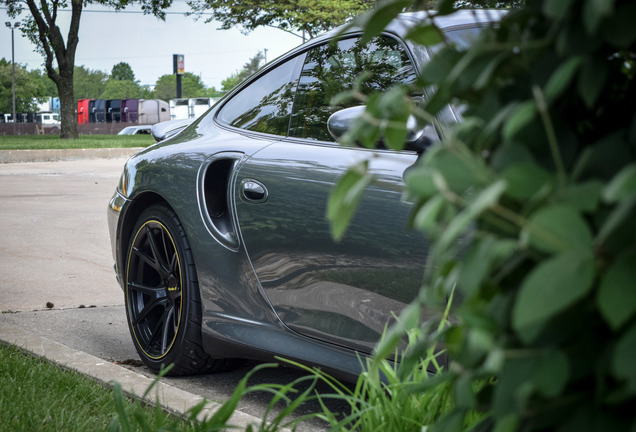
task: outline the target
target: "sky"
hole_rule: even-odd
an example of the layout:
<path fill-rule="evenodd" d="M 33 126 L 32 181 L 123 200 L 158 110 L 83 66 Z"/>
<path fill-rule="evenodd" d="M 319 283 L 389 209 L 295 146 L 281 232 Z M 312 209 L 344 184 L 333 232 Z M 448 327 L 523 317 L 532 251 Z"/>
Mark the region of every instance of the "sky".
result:
<path fill-rule="evenodd" d="M 246 62 L 260 51 L 266 49 L 268 62 L 288 51 L 302 42 L 301 38 L 274 28 L 259 28 L 244 36 L 239 29 L 219 30 L 220 24 L 216 22 L 205 23 L 205 19 L 195 20 L 194 16 L 186 17 L 179 13 L 189 10 L 185 0 L 175 0 L 164 21 L 141 13 L 124 13 L 93 5 L 86 6 L 81 17 L 78 48 L 76 54 L 76 66 L 84 66 L 89 69 L 103 71 L 110 74 L 113 66 L 120 62 L 126 62 L 131 66 L 137 80 L 143 85 L 153 85 L 160 76 L 173 73 L 172 54 L 183 54 L 185 58 L 185 71 L 198 75 L 207 87 L 221 88 L 221 81 L 240 69 Z M 44 69 L 42 56 L 34 51 L 34 45 L 16 29 L 15 34 L 15 62 L 30 69 Z M 3 24 L 8 21 L 15 22 L 21 19 L 10 19 L 5 9 L 0 8 L 0 57 L 11 61 L 11 30 Z M 66 39 L 71 12 L 59 12 L 60 27 Z M 126 11 L 140 11 L 139 7 L 129 7 Z"/>

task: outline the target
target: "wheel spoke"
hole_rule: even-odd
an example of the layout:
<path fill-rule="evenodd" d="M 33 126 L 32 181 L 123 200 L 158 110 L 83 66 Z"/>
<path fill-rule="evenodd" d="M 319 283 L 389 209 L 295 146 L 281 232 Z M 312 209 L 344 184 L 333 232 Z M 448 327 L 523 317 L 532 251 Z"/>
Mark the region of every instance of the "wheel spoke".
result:
<path fill-rule="evenodd" d="M 152 287 L 144 285 L 134 282 L 128 282 L 128 287 L 131 291 L 147 295 L 158 298 L 162 298 L 165 297 L 165 287 Z"/>
<path fill-rule="evenodd" d="M 164 246 L 163 251 L 161 251 L 158 245 L 150 227 L 146 227 L 147 231 L 147 234 L 150 246 L 156 265 L 155 269 L 162 275 L 162 277 L 170 273 L 170 269 L 168 267 L 166 261 L 168 256 L 167 252 L 165 248 L 165 237 L 163 228 L 159 231 L 162 238 L 162 242 Z"/>
<path fill-rule="evenodd" d="M 166 301 L 164 297 L 160 299 L 153 299 L 149 304 L 144 304 L 142 309 L 138 311 L 132 322 L 133 326 L 137 326 L 138 325 L 147 318 L 150 313 L 154 310 L 159 307 L 165 307 Z"/>
<path fill-rule="evenodd" d="M 171 304 L 169 308 L 167 308 L 164 314 L 165 320 L 162 331 L 162 338 L 161 351 L 164 352 L 168 349 L 168 336 L 176 333 L 176 329 L 174 327 L 172 322 L 174 314 L 174 305 Z"/>
<path fill-rule="evenodd" d="M 158 270 L 158 266 L 157 264 L 152 257 L 149 256 L 144 252 L 137 247 L 135 247 L 137 246 L 133 247 L 133 251 L 137 257 L 138 257 L 144 262 L 153 268 L 153 269 Z"/>
<path fill-rule="evenodd" d="M 178 276 L 179 275 L 178 270 L 179 272 L 178 265 L 178 259 L 176 252 L 172 255 L 172 256 L 170 264 L 170 269 L 172 273 L 173 274 Z"/>
<path fill-rule="evenodd" d="M 161 354 L 165 353 L 165 341 L 167 337 L 166 327 L 165 323 L 166 323 L 170 308 L 168 305 L 162 312 L 161 317 L 157 321 L 154 327 L 150 332 L 151 338 L 148 343 L 150 347 L 155 344 L 157 340 L 161 337 Z"/>

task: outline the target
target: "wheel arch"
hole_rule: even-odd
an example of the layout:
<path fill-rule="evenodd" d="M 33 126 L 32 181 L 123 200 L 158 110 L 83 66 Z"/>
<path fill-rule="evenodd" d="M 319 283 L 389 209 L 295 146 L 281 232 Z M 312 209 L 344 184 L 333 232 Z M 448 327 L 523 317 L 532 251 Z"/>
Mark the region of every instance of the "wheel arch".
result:
<path fill-rule="evenodd" d="M 174 210 L 173 208 L 165 198 L 154 192 L 144 192 L 135 197 L 131 202 L 126 210 L 125 216 L 122 220 L 119 233 L 120 241 L 119 261 L 121 264 L 119 273 L 122 281 L 126 280 L 124 273 L 125 272 L 124 263 L 126 264 L 128 243 L 136 223 L 144 210 L 153 205 L 158 204 L 164 204 Z"/>

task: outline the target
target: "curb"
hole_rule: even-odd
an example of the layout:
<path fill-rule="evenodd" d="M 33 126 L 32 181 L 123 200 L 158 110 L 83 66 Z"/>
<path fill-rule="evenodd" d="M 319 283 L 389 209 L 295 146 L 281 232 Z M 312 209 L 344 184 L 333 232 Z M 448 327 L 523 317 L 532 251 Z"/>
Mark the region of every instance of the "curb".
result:
<path fill-rule="evenodd" d="M 72 349 L 57 342 L 30 333 L 20 328 L 0 323 L 0 341 L 14 345 L 36 356 L 44 358 L 62 367 L 76 371 L 110 387 L 114 381 L 119 382 L 124 392 L 128 395 L 140 398 L 148 387 L 153 383 L 153 379 L 86 353 Z M 155 397 L 149 397 L 144 400 L 153 405 L 159 402 L 163 408 L 179 415 L 184 415 L 186 411 L 202 402 L 203 398 L 159 381 L 151 393 Z M 249 425 L 257 426 L 263 421 L 256 417 L 236 410 L 228 422 L 242 430 L 246 430 Z M 214 402 L 208 401 L 202 411 L 198 414 L 197 418 L 201 419 L 212 416 L 222 405 Z"/>
<path fill-rule="evenodd" d="M 35 162 L 67 161 L 89 159 L 108 159 L 128 157 L 142 150 L 143 146 L 133 148 L 107 148 L 85 149 L 55 149 L 33 150 L 0 150 L 0 164 L 5 163 Z"/>

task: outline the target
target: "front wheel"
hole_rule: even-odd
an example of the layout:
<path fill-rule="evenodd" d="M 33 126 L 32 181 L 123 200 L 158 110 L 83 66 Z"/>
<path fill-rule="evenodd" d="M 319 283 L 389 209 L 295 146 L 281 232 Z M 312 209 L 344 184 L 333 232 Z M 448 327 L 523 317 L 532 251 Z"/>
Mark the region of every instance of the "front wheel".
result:
<path fill-rule="evenodd" d="M 201 336 L 201 308 L 198 284 L 191 250 L 185 233 L 177 216 L 172 209 L 164 205 L 154 205 L 143 212 L 134 229 L 129 242 L 126 269 L 125 302 L 128 325 L 136 350 L 146 365 L 156 371 L 164 365 L 174 364 L 170 375 L 185 375 L 227 369 L 228 360 L 213 360 L 203 350 Z"/>

